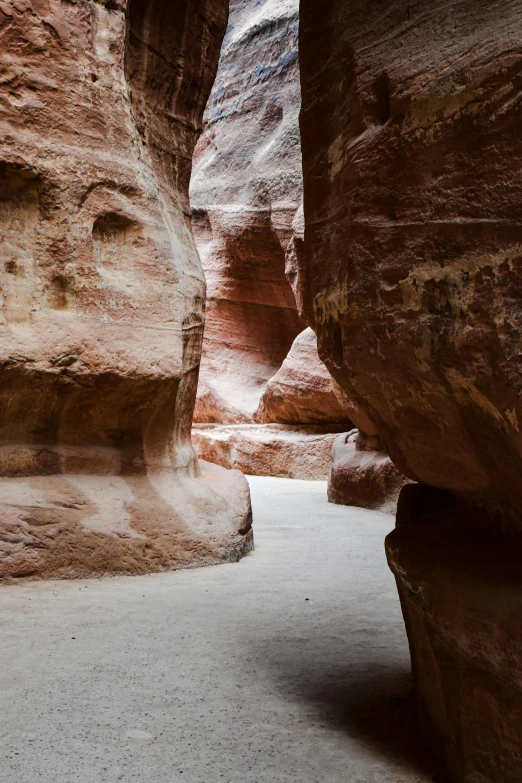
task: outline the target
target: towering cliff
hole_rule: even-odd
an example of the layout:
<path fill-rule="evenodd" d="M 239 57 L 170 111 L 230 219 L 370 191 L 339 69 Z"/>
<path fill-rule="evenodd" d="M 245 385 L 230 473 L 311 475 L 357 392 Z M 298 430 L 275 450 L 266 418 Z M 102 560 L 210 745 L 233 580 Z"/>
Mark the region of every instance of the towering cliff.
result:
<path fill-rule="evenodd" d="M 43 574 L 73 575 L 110 571 L 140 571 L 237 557 L 251 546 L 248 488 L 241 475 L 198 466 L 189 438 L 203 329 L 204 279 L 190 229 L 188 189 L 193 149 L 201 128 L 201 117 L 213 80 L 227 19 L 226 0 L 175 1 L 127 0 L 65 4 L 59 0 L 6 0 L 0 6 L 0 127 L 0 576 Z"/>
<path fill-rule="evenodd" d="M 519 641 L 517 628 L 519 580 L 516 562 L 521 528 L 522 469 L 520 329 L 522 146 L 520 138 L 522 2 L 509 0 L 418 3 L 401 0 L 380 4 L 365 0 L 302 0 L 300 34 L 305 235 L 303 252 L 296 254 L 303 308 L 318 336 L 319 354 L 348 397 L 379 434 L 398 468 L 424 487 L 404 490 L 396 531 L 388 539 L 388 556 L 399 586 L 410 639 L 421 721 L 456 781 L 514 783 L 521 778 Z"/>

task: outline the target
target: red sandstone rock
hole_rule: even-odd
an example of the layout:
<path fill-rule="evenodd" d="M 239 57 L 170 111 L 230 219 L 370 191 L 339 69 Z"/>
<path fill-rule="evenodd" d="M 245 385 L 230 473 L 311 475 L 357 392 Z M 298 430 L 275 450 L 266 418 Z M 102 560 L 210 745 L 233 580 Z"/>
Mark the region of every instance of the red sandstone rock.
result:
<path fill-rule="evenodd" d="M 387 513 L 395 513 L 399 492 L 408 480 L 399 472 L 390 459 L 378 437 L 369 437 L 357 430 L 352 430 L 349 434 L 344 433 L 338 436 L 333 443 L 331 464 L 328 482 L 328 498 L 330 502 L 380 510 Z"/>
<path fill-rule="evenodd" d="M 300 55 L 303 106 L 301 118 L 306 230 L 304 299 L 318 337 L 319 354 L 350 398 L 374 421 L 395 464 L 409 477 L 484 500 L 522 503 L 522 452 L 519 344 L 522 316 L 518 301 L 518 271 L 522 233 L 520 221 L 522 147 L 519 134 L 519 42 L 522 25 L 521 0 L 494 0 L 488 3 L 435 1 L 427 14 L 421 4 L 392 0 L 385 9 L 369 0 L 329 0 L 324 4 L 304 0 L 301 4 Z"/>
<path fill-rule="evenodd" d="M 309 480 L 327 480 L 330 465 L 332 446 L 341 425 L 282 425 L 278 424 L 244 425 L 195 424 L 192 431 L 193 443 L 200 458 L 227 468 L 236 468 L 247 474 L 273 476 Z"/>
<path fill-rule="evenodd" d="M 285 251 L 292 234 L 291 225 L 301 198 L 301 167 L 298 126 L 299 84 L 297 49 L 298 0 L 265 0 L 257 3 L 233 0 L 217 77 L 207 109 L 205 130 L 197 147 L 191 187 L 194 232 L 207 280 L 207 317 L 195 422 L 251 423 L 267 382 L 279 369 L 295 337 L 302 329 L 292 291 L 285 277 Z"/>
<path fill-rule="evenodd" d="M 0 576 L 43 574 L 75 575 L 109 571 L 135 572 L 239 557 L 251 544 L 248 489 L 242 476 L 212 467 L 200 470 L 189 438 L 203 327 L 204 279 L 189 226 L 188 180 L 203 109 L 213 79 L 226 19 L 225 0 L 204 0 L 190 5 L 149 0 L 65 4 L 57 0 L 0 2 L 0 56 L 2 77 L 0 154 Z"/>
<path fill-rule="evenodd" d="M 308 328 L 296 337 L 287 356 L 278 372 L 269 380 L 256 414 L 256 420 L 260 422 L 274 422 L 292 424 L 312 424 L 343 423 L 350 425 L 346 412 L 341 406 L 333 390 L 331 375 L 318 357 L 316 337 L 312 329 Z"/>
<path fill-rule="evenodd" d="M 519 547 L 494 537 L 494 529 L 508 524 L 520 527 L 522 461 L 520 335 L 522 324 L 520 301 L 522 162 L 520 127 L 522 1 L 510 0 L 416 3 L 398 0 L 383 4 L 363 0 L 302 0 L 299 44 L 302 92 L 301 132 L 303 153 L 305 246 L 295 256 L 301 288 L 301 310 L 318 335 L 319 355 L 349 398 L 374 423 L 395 465 L 410 478 L 447 490 L 490 513 L 471 515 L 465 533 L 449 525 L 400 528 L 389 539 L 388 555 L 399 584 L 425 726 L 433 744 L 446 759 L 452 780 L 488 783 L 514 783 L 522 778 L 518 665 L 522 646 L 513 618 L 518 616 L 518 575 Z"/>
<path fill-rule="evenodd" d="M 291 257 L 299 243 L 299 206 L 301 199 L 301 165 L 298 124 L 300 95 L 297 62 L 298 0 L 250 2 L 233 0 L 216 81 L 207 110 L 205 130 L 197 147 L 191 190 L 194 232 L 208 284 L 206 327 L 193 435 L 196 450 L 202 458 L 251 473 L 308 478 L 327 478 L 333 434 L 347 417 L 333 395 L 330 377 L 318 358 L 316 346 L 294 339 L 303 329 L 292 289 L 285 275 L 285 254 L 292 239 L 286 258 L 287 272 L 298 269 Z M 254 422 L 289 422 L 288 428 L 252 426 Z M 311 422 L 311 428 L 291 426 Z"/>

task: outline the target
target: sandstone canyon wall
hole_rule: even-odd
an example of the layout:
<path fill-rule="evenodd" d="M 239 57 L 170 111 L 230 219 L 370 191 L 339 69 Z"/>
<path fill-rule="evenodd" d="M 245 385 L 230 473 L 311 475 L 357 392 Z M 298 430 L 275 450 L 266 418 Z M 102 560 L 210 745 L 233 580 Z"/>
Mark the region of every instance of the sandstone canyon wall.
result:
<path fill-rule="evenodd" d="M 205 114 L 205 129 L 195 153 L 191 192 L 194 233 L 208 282 L 205 338 L 192 437 L 199 455 L 213 462 L 252 473 L 304 478 L 327 478 L 334 434 L 351 426 L 333 393 L 330 377 L 318 357 L 314 335 L 299 318 L 294 295 L 285 275 L 285 258 L 302 192 L 301 160 L 298 121 L 300 91 L 297 52 L 298 0 L 233 0 L 216 80 Z"/>
<path fill-rule="evenodd" d="M 205 129 L 196 149 L 190 192 L 195 236 L 207 279 L 207 317 L 195 421 L 226 423 L 252 422 L 266 383 L 279 369 L 295 337 L 302 329 L 291 288 L 285 279 L 285 250 L 291 235 L 291 224 L 300 202 L 302 185 L 298 121 L 300 94 L 297 52 L 298 0 L 232 0 L 229 24 L 223 46 L 216 80 L 205 115 Z"/>
<path fill-rule="evenodd" d="M 347 414 L 335 395 L 330 374 L 318 357 L 316 336 L 312 329 L 307 328 L 296 337 L 287 355 L 277 373 L 269 379 L 256 412 L 257 421 L 266 423 L 275 422 L 286 424 L 335 424 L 347 421 Z"/>
<path fill-rule="evenodd" d="M 522 778 L 520 647 L 516 622 L 520 581 L 515 564 L 520 545 L 522 469 L 520 330 L 522 145 L 519 127 L 522 89 L 522 3 L 518 0 L 409 2 L 401 0 L 380 4 L 365 0 L 302 0 L 300 13 L 301 123 L 304 183 L 304 246 L 295 256 L 303 311 L 318 337 L 319 354 L 352 403 L 378 433 L 397 467 L 422 487 L 405 488 L 398 528 L 387 540 L 388 557 L 398 583 L 410 641 L 421 721 L 438 751 L 445 757 L 452 780 L 486 783 L 514 783 Z"/>
<path fill-rule="evenodd" d="M 203 331 L 204 279 L 191 233 L 188 191 L 192 154 L 201 126 L 201 117 L 213 80 L 227 19 L 226 0 L 202 0 L 198 2 L 135 0 L 65 3 L 60 0 L 0 0 L 0 127 L 0 576 L 71 575 L 118 571 L 135 572 L 238 557 L 251 546 L 248 486 L 240 474 L 198 464 L 189 438 Z"/>

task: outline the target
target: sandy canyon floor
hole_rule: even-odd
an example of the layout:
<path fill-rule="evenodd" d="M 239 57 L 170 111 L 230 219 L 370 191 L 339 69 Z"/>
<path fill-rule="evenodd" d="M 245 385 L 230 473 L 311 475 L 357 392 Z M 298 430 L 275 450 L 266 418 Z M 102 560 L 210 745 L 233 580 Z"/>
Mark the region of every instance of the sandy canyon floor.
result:
<path fill-rule="evenodd" d="M 140 577 L 16 584 L 0 588 L 0 678 L 1 720 L 0 780 L 4 783 L 96 783 L 118 781 L 205 783 L 433 783 L 437 779 L 414 723 L 409 657 L 395 585 L 384 558 L 383 538 L 393 525 L 392 516 L 326 503 L 326 483 L 252 477 L 251 482 L 257 550 L 240 563 Z"/>

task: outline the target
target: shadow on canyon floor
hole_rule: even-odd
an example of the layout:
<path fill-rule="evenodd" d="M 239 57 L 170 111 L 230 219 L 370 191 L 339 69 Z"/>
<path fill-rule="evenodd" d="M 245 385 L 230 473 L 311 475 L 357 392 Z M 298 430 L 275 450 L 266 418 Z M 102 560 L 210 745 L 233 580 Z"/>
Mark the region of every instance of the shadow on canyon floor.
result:
<path fill-rule="evenodd" d="M 365 654 L 359 645 L 350 650 L 349 644 L 344 647 L 338 660 L 343 661 L 344 665 L 332 663 L 335 646 L 329 650 L 323 638 L 314 646 L 313 638 L 309 638 L 308 650 L 296 655 L 295 641 L 277 639 L 272 656 L 263 655 L 265 672 L 287 696 L 312 708 L 322 722 L 334 731 L 343 732 L 361 744 L 370 746 L 387 760 L 399 766 L 406 765 L 434 783 L 447 783 L 447 778 L 417 727 L 412 677 L 407 665 L 394 661 L 388 664 L 381 659 L 374 664 L 364 661 Z M 353 668 L 349 668 L 349 660 L 354 660 Z"/>

